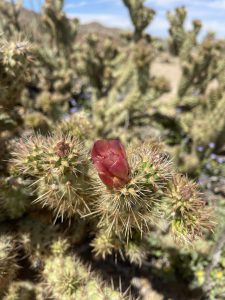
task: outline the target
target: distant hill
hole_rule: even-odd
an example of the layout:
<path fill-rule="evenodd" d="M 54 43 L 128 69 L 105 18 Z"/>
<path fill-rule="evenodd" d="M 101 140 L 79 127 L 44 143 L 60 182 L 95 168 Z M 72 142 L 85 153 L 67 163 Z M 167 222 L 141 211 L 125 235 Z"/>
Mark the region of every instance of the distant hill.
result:
<path fill-rule="evenodd" d="M 88 24 L 80 24 L 79 26 L 78 35 L 78 39 L 80 40 L 89 33 L 94 33 L 101 37 L 105 38 L 107 36 L 111 37 L 114 40 L 120 40 L 120 35 L 122 31 L 121 29 L 115 28 L 107 27 L 97 22 L 92 22 Z M 38 26 L 40 22 L 40 16 L 39 14 L 27 9 L 23 8 L 21 11 L 19 18 L 20 23 L 28 33 L 34 31 L 31 29 L 36 28 L 41 28 Z M 38 30 L 36 30 L 36 31 L 38 35 Z"/>
<path fill-rule="evenodd" d="M 98 34 L 102 36 L 109 36 L 114 39 L 117 39 L 120 35 L 122 31 L 121 29 L 115 28 L 107 27 L 97 22 L 91 22 L 91 23 L 80 25 L 79 32 L 80 36 L 81 35 L 89 33 L 94 33 Z"/>

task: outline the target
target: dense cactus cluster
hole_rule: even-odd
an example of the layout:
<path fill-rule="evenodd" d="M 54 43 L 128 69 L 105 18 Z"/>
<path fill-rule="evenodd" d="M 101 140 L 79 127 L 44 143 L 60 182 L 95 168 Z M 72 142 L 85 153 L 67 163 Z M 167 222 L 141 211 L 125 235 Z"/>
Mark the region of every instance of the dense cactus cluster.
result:
<path fill-rule="evenodd" d="M 0 239 L 0 270 L 1 286 L 0 284 L 1 290 L 1 294 L 5 287 L 9 286 L 12 280 L 16 277 L 16 273 L 18 270 L 18 264 L 16 259 L 17 253 L 16 246 L 15 248 L 15 243 L 12 236 L 5 234 L 2 233 Z"/>
<path fill-rule="evenodd" d="M 170 23 L 170 27 L 169 31 L 170 35 L 169 42 L 169 48 L 172 54 L 174 55 L 178 55 L 183 59 L 187 58 L 188 54 L 197 43 L 197 36 L 202 26 L 201 21 L 196 19 L 197 20 L 193 20 L 192 24 L 193 28 L 191 31 L 186 31 L 185 28 L 185 23 L 187 15 L 187 11 L 185 7 L 180 7 L 176 8 L 175 12 L 169 12 L 167 13 L 167 17 Z"/>
<path fill-rule="evenodd" d="M 172 51 L 173 54 L 178 56 L 181 69 L 181 77 L 177 88 L 177 92 L 173 100 L 167 103 L 163 103 L 159 109 L 159 114 L 160 118 L 156 118 L 159 128 L 163 128 L 169 143 L 169 152 L 176 155 L 177 162 L 182 171 L 195 175 L 202 171 L 202 162 L 205 163 L 204 157 L 209 157 L 212 153 L 220 151 L 224 144 L 223 138 L 224 134 L 224 119 L 221 114 L 224 110 L 224 83 L 222 79 L 224 75 L 224 57 L 223 53 L 224 45 L 224 41 L 216 39 L 215 34 L 209 32 L 203 39 L 201 43 L 195 39 L 195 43 L 187 38 L 191 33 L 185 30 L 184 23 L 187 13 L 185 7 L 178 7 L 174 13 L 168 12 L 171 27 L 170 32 L 170 42 L 173 46 L 173 49 L 177 48 L 180 51 Z M 193 23 L 196 27 L 201 28 L 199 21 L 195 20 Z M 168 121 L 173 130 L 168 132 Z"/>
<path fill-rule="evenodd" d="M 20 3 L 8 2 L 0 3 L 0 243 L 0 300 L 52 300 L 107 299 L 118 300 L 135 299 L 138 294 L 128 288 L 129 284 L 140 287 L 140 297 L 148 299 L 143 290 L 149 290 L 150 295 L 156 295 L 149 284 L 147 289 L 141 287 L 141 283 L 135 277 L 118 284 L 112 270 L 100 272 L 96 266 L 109 263 L 115 272 L 125 266 L 141 271 L 142 265 L 170 282 L 171 276 L 190 282 L 190 288 L 202 286 L 202 294 L 212 299 L 218 299 L 224 292 L 220 279 L 225 278 L 224 255 L 223 211 L 225 194 L 223 177 L 225 173 L 224 133 L 225 127 L 224 73 L 225 59 L 223 52 L 225 44 L 210 33 L 200 42 L 197 37 L 202 25 L 199 20 L 193 20 L 193 30 L 187 31 L 184 24 L 188 12 L 183 6 L 167 14 L 170 25 L 169 36 L 166 47 L 144 31 L 154 18 L 155 11 L 145 5 L 144 0 L 123 0 L 135 30 L 117 37 L 96 35 L 95 33 L 81 35 L 78 20 L 66 17 L 63 0 L 46 0 L 38 13 L 26 11 Z M 169 95 L 171 85 L 168 79 L 154 73 L 154 63 L 163 52 L 168 50 L 179 62 L 181 77 L 172 100 Z M 32 14 L 33 22 L 28 32 L 26 14 Z M 206 252 L 199 250 L 202 242 Z M 212 247 L 215 232 L 217 241 Z"/>

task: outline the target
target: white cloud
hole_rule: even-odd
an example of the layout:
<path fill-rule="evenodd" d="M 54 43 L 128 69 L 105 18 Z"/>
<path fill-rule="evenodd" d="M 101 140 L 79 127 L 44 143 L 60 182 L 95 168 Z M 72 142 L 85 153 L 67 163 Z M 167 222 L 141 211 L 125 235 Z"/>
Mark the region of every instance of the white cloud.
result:
<path fill-rule="evenodd" d="M 66 10 L 71 9 L 72 9 L 85 6 L 89 4 L 88 3 L 87 1 L 81 1 L 78 3 L 69 3 L 65 5 L 64 9 L 68 9 Z"/>
<path fill-rule="evenodd" d="M 106 26 L 111 27 L 125 28 L 123 29 L 133 28 L 130 26 L 132 26 L 130 21 L 129 18 L 123 15 L 108 14 L 88 13 L 76 13 L 74 14 L 68 14 L 69 17 L 76 17 L 80 19 L 81 23 L 85 23 L 84 24 L 92 22 L 98 22 Z"/>
<path fill-rule="evenodd" d="M 84 0 L 80 1 L 80 0 L 76 3 L 66 3 L 64 7 L 65 10 L 67 11 L 83 7 L 88 6 L 94 6 L 100 4 L 112 4 L 111 0 L 91 0 L 91 2 L 87 0 Z M 113 4 L 117 6 L 123 5 L 122 2 L 122 0 L 112 0 L 114 1 Z"/>
<path fill-rule="evenodd" d="M 178 4 L 183 3 L 185 2 L 181 0 L 155 0 L 154 3 L 155 5 L 166 6 L 174 4 Z M 146 4 L 150 4 L 150 6 L 153 2 L 154 1 L 150 0 L 145 2 Z"/>
<path fill-rule="evenodd" d="M 92 22 L 97 22 L 102 24 L 108 27 L 112 27 L 126 29 L 132 30 L 132 24 L 128 16 L 128 15 L 103 14 L 93 13 L 75 13 L 73 14 L 68 14 L 69 17 L 75 17 L 79 18 L 82 24 L 86 24 Z M 166 36 L 167 34 L 169 25 L 165 18 L 158 16 L 153 21 L 148 28 L 147 31 L 155 35 Z"/>
<path fill-rule="evenodd" d="M 80 0 L 76 2 L 78 3 L 69 3 L 65 5 L 66 10 L 67 9 L 71 9 L 84 6 L 89 6 L 93 5 L 91 6 L 98 4 L 102 4 L 107 3 L 112 4 L 112 0 L 94 0 L 88 1 L 84 0 L 83 2 L 82 0 L 80 1 Z M 122 5 L 122 0 L 113 0 L 113 4 L 120 5 Z"/>
<path fill-rule="evenodd" d="M 155 0 L 154 2 L 151 0 L 147 0 L 146 3 L 146 4 L 151 5 L 155 4 L 153 5 L 159 6 L 166 9 L 169 7 L 171 9 L 174 7 L 183 5 L 190 8 L 194 7 L 195 9 L 200 6 L 201 9 L 225 9 L 225 0 L 194 0 L 190 1 L 186 0 Z"/>
<path fill-rule="evenodd" d="M 217 9 L 225 9 L 225 0 L 217 0 L 215 1 L 209 2 L 208 5 L 209 7 Z"/>
<path fill-rule="evenodd" d="M 191 1 L 183 0 L 158 0 L 152 1 L 154 0 L 149 0 L 144 3 L 148 5 L 149 6 L 159 7 L 162 9 L 172 9 L 179 6 L 194 6 L 203 5 L 203 1 L 204 1 L 204 5 L 207 0 L 195 0 Z"/>
<path fill-rule="evenodd" d="M 203 24 L 203 28 L 199 37 L 203 37 L 207 31 L 215 31 L 219 37 L 225 37 L 225 20 L 222 16 L 223 16 L 223 6 L 225 10 L 225 0 L 217 0 L 213 1 L 201 0 L 195 0 L 193 1 L 188 1 L 187 9 L 188 9 L 188 17 L 185 26 L 189 31 L 192 26 L 192 19 L 198 18 L 202 20 Z M 68 16 L 73 17 L 78 17 L 82 23 L 98 22 L 106 26 L 127 29 L 132 29 L 132 25 L 126 10 L 114 10 L 113 9 L 114 13 L 106 13 L 102 12 L 96 13 L 83 13 L 76 12 L 68 14 Z M 168 36 L 168 32 L 169 24 L 166 18 L 165 13 L 167 9 L 172 10 L 175 8 L 171 4 L 179 4 L 181 5 L 187 1 L 177 0 L 155 0 L 154 4 L 169 5 L 166 7 L 162 7 L 159 9 L 157 9 L 157 13 L 153 21 L 147 29 L 148 32 L 156 36 L 164 37 Z M 112 0 L 92 0 L 92 4 L 97 3 L 108 3 L 112 1 Z M 116 3 L 122 3 L 122 0 L 113 0 L 115 4 Z M 151 5 L 152 0 L 145 2 Z M 218 9 L 217 5 L 220 5 L 220 10 Z M 89 2 L 87 0 L 79 2 Z M 200 10 L 199 4 L 201 4 L 201 12 Z M 204 6 L 202 5 L 204 1 Z M 67 8 L 67 12 L 69 11 Z"/>
<path fill-rule="evenodd" d="M 110 3 L 111 5 L 112 1 L 112 0 L 94 0 L 92 1 L 96 4 L 106 3 Z M 122 4 L 122 0 L 113 0 L 113 5 L 114 4 Z"/>

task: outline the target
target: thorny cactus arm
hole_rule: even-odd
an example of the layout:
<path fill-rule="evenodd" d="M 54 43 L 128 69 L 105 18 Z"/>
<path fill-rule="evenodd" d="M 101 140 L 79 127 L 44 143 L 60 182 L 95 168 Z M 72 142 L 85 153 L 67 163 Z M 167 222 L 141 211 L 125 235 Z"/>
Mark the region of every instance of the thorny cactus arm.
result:
<path fill-rule="evenodd" d="M 140 266 L 146 261 L 149 248 L 145 241 L 138 233 L 134 233 L 133 239 L 128 240 L 124 240 L 117 236 L 112 232 L 111 234 L 107 234 L 106 229 L 108 229 L 104 227 L 97 231 L 95 237 L 91 243 L 93 253 L 96 258 L 100 258 L 105 259 L 110 255 L 115 255 L 119 254 L 122 259 L 128 258 L 130 262 Z"/>
<path fill-rule="evenodd" d="M 104 42 L 100 42 L 97 36 L 92 34 L 87 37 L 87 42 L 79 48 L 78 54 L 76 54 L 77 68 L 80 75 L 84 76 L 94 89 L 97 97 L 100 97 L 107 94 L 113 83 L 114 71 L 116 63 L 115 62 L 118 56 L 118 50 L 114 45 L 112 39 L 108 38 Z"/>
<path fill-rule="evenodd" d="M 143 40 L 142 40 L 128 48 L 128 57 L 123 59 L 123 62 L 119 64 L 114 84 L 107 96 L 98 100 L 96 98 L 92 103 L 92 108 L 93 118 L 99 135 L 109 137 L 113 137 L 114 132 L 112 132 L 112 128 L 118 128 L 124 126 L 130 126 L 134 127 L 135 125 L 133 121 L 135 113 L 141 116 L 154 101 L 157 98 L 166 91 L 168 91 L 168 84 L 165 80 L 156 78 L 155 79 L 151 78 L 149 70 L 153 57 L 153 48 Z M 126 59 L 126 67 L 123 66 Z"/>
<path fill-rule="evenodd" d="M 76 138 L 69 135 L 66 136 L 56 133 L 51 136 L 44 137 L 39 135 L 25 139 L 20 140 L 16 143 L 14 155 L 15 159 L 11 161 L 16 167 L 19 173 L 31 175 L 37 188 L 38 197 L 35 201 L 54 210 L 56 217 L 61 216 L 61 218 L 74 216 L 76 214 L 84 215 L 86 213 L 90 212 L 89 204 L 93 196 L 93 181 L 89 174 L 90 163 L 88 160 L 87 152 L 84 148 L 83 143 Z"/>
<path fill-rule="evenodd" d="M 41 110 L 49 119 L 56 120 L 60 120 L 65 113 L 69 111 L 69 101 L 72 97 L 73 91 L 74 78 L 75 78 L 74 72 L 72 69 L 73 65 L 69 66 L 69 59 L 65 61 L 64 57 L 57 57 L 54 52 L 43 51 L 37 47 L 35 47 L 37 55 L 39 61 L 38 62 L 35 69 L 35 74 L 38 80 L 37 85 L 40 91 L 36 96 L 34 104 L 34 110 Z"/>
<path fill-rule="evenodd" d="M 15 219 L 19 218 L 27 211 L 29 207 L 31 202 L 31 198 L 29 193 L 28 190 L 28 183 L 21 178 L 11 177 L 7 178 L 0 178 L 0 221 L 8 219 Z"/>
<path fill-rule="evenodd" d="M 144 0 L 123 0 L 124 4 L 128 8 L 131 19 L 135 28 L 134 36 L 134 40 L 136 41 L 141 40 L 144 29 L 149 25 L 153 18 L 155 14 L 155 11 L 149 8 L 144 6 Z"/>
<path fill-rule="evenodd" d="M 58 249 L 53 255 L 46 259 L 43 274 L 44 281 L 47 286 L 52 293 L 52 296 L 57 300 L 76 300 L 85 299 L 83 300 L 96 299 L 103 300 L 108 298 L 114 300 L 124 300 L 129 298 L 119 292 L 114 291 L 111 287 L 106 286 L 95 274 L 91 273 L 89 269 L 79 261 L 78 257 L 68 254 L 64 246 L 66 244 L 59 241 L 60 242 L 56 242 L 52 244 L 52 248 Z"/>
<path fill-rule="evenodd" d="M 184 23 L 187 15 L 187 11 L 186 11 L 185 7 L 177 7 L 174 13 L 170 12 L 167 13 L 167 17 L 170 23 L 170 27 L 169 31 L 170 35 L 169 46 L 171 53 L 177 56 L 179 53 L 183 44 L 185 37 Z"/>
<path fill-rule="evenodd" d="M 217 99 L 217 101 L 213 109 L 210 109 L 207 113 L 203 110 L 199 115 L 197 115 L 196 121 L 192 123 L 192 128 L 190 128 L 190 134 L 192 138 L 194 143 L 194 147 L 207 145 L 211 142 L 216 144 L 217 147 L 224 145 L 224 137 L 225 121 L 224 117 L 225 103 L 225 96 L 223 95 L 221 99 Z"/>
<path fill-rule="evenodd" d="M 93 249 L 92 250 L 93 253 L 96 258 L 100 258 L 98 257 L 105 259 L 108 255 L 112 255 L 114 252 L 118 252 L 122 255 L 123 242 L 114 235 L 110 235 L 106 233 L 104 227 L 96 232 L 95 238 L 92 240 L 91 245 Z"/>
<path fill-rule="evenodd" d="M 190 53 L 196 47 L 197 43 L 197 39 L 198 33 L 199 33 L 202 26 L 202 24 L 200 20 L 193 20 L 192 25 L 193 25 L 193 29 L 190 31 L 186 32 L 184 41 L 180 50 L 179 51 L 179 56 L 181 60 L 181 61 L 186 60 L 188 60 Z"/>
<path fill-rule="evenodd" d="M 42 213 L 36 217 L 24 217 L 18 224 L 18 242 L 24 252 L 26 257 L 30 264 L 30 268 L 35 271 L 38 271 L 43 268 L 43 264 L 46 258 L 52 253 L 51 248 L 51 243 L 62 236 L 58 225 L 52 226 L 52 224 L 48 218 L 48 214 Z"/>
<path fill-rule="evenodd" d="M 31 44 L 27 41 L 22 41 L 18 38 L 11 41 L 7 41 L 0 39 L 0 91 L 1 89 L 0 98 L 0 105 L 8 109 L 12 109 L 19 101 L 24 87 L 27 81 L 28 73 L 28 67 L 31 61 Z"/>
<path fill-rule="evenodd" d="M 131 238 L 134 232 L 138 232 L 140 235 L 149 230 L 149 226 L 156 224 L 156 218 L 160 218 L 160 214 L 164 211 L 165 215 L 169 216 L 169 223 L 176 238 L 184 237 L 184 242 L 202 235 L 203 231 L 211 228 L 210 210 L 205 207 L 205 204 L 197 190 L 195 185 L 187 180 L 175 175 L 168 157 L 160 150 L 159 145 L 147 143 L 141 146 L 130 149 L 128 153 L 128 160 L 130 169 L 129 178 L 126 172 L 127 182 L 123 180 L 123 184 L 117 186 L 111 185 L 111 179 L 116 178 L 118 170 L 123 169 L 121 175 L 125 176 L 125 170 L 127 173 L 127 167 L 121 162 L 121 158 L 114 154 L 115 149 L 108 142 L 107 148 L 102 159 L 100 150 L 94 154 L 97 158 L 96 164 L 100 177 L 106 185 L 107 189 L 100 181 L 97 189 L 101 192 L 95 203 L 95 212 L 99 217 L 99 227 L 103 227 L 105 231 L 109 236 L 115 234 L 128 240 Z M 169 206 L 165 207 L 167 194 L 169 199 Z M 180 223 L 179 227 L 174 225 L 176 221 Z M 103 144 L 107 144 L 106 140 Z M 176 191 L 174 194 L 172 190 Z"/>
<path fill-rule="evenodd" d="M 6 293 L 3 298 L 3 300 L 22 300 L 20 299 L 27 300 L 44 300 L 41 295 L 41 291 L 39 294 L 39 290 L 38 285 L 36 285 L 28 281 L 12 281 L 7 292 Z"/>
<path fill-rule="evenodd" d="M 32 83 L 37 89 L 36 93 L 29 93 L 34 101 L 33 102 L 33 109 L 43 112 L 49 118 L 55 121 L 61 120 L 64 115 L 69 112 L 69 102 L 80 94 L 83 86 L 83 80 L 79 79 L 76 74 L 77 64 L 74 58 L 75 51 L 74 44 L 76 35 L 74 32 L 73 26 L 69 23 L 73 21 L 68 19 L 67 19 L 64 13 L 61 12 L 66 23 L 68 22 L 68 28 L 63 26 L 58 29 L 59 24 L 52 23 L 52 27 L 57 33 L 61 31 L 61 34 L 64 39 L 60 39 L 60 44 L 53 39 L 51 47 L 48 47 L 50 38 L 52 38 L 51 30 L 48 26 L 48 30 L 43 33 L 44 38 L 46 45 L 39 47 L 39 41 L 34 45 L 35 55 L 36 57 Z M 69 36 L 73 34 L 73 42 L 68 42 Z M 52 2 L 48 3 L 51 9 L 56 4 Z"/>
<path fill-rule="evenodd" d="M 220 75 L 221 70 L 218 66 L 221 62 L 221 52 L 217 49 L 219 46 L 211 35 L 208 35 L 201 44 L 196 47 L 195 51 L 190 52 L 187 60 L 182 61 L 182 77 L 178 89 L 178 97 L 181 98 L 187 95 L 193 95 L 193 93 L 197 95 L 204 94 L 209 83 L 213 79 Z"/>
<path fill-rule="evenodd" d="M 185 177 L 179 174 L 173 175 L 172 184 L 168 187 L 165 203 L 165 212 L 168 218 L 171 230 L 175 238 L 179 242 L 191 242 L 197 237 L 201 237 L 205 230 L 211 229 L 213 225 L 213 222 L 211 218 L 212 208 L 207 208 L 205 203 L 201 196 L 201 194 L 198 190 L 196 184 L 190 181 Z"/>
<path fill-rule="evenodd" d="M 12 36 L 16 33 L 20 32 L 21 30 L 20 22 L 19 21 L 19 17 L 22 5 L 22 1 L 20 0 L 9 0 L 10 3 L 6 3 L 3 0 L 0 4 L 0 31 L 4 32 L 6 34 L 11 37 Z"/>
<path fill-rule="evenodd" d="M 24 116 L 24 123 L 27 128 L 36 132 L 42 133 L 45 134 L 50 130 L 52 123 L 43 113 L 37 112 L 33 112 L 28 110 Z"/>
<path fill-rule="evenodd" d="M 184 25 L 187 16 L 187 12 L 185 7 L 177 7 L 174 13 L 172 12 L 167 12 L 167 18 L 170 23 L 170 27 L 169 31 L 170 37 L 168 42 L 169 46 L 169 49 L 172 54 L 176 56 L 179 56 L 181 60 L 187 60 L 189 56 L 189 54 L 197 44 L 197 36 L 202 26 L 201 21 L 197 20 L 193 20 L 192 24 L 193 28 L 192 30 L 188 31 L 185 30 Z"/>
<path fill-rule="evenodd" d="M 58 124 L 57 129 L 62 132 L 65 136 L 68 135 L 76 136 L 79 140 L 81 140 L 86 144 L 92 143 L 91 142 L 91 138 L 94 137 L 94 127 L 89 118 L 88 114 L 83 111 L 81 111 L 74 114 L 69 118 L 64 120 L 60 123 Z"/>
<path fill-rule="evenodd" d="M 133 118 L 135 114 L 141 116 L 148 106 L 163 93 L 169 90 L 168 83 L 162 78 L 152 78 L 150 75 L 150 66 L 154 56 L 154 47 L 144 39 L 142 36 L 126 47 L 121 47 L 121 54 L 115 56 L 116 50 L 111 49 L 110 43 L 96 54 L 96 40 L 92 38 L 89 42 L 92 42 L 93 46 L 88 48 L 81 56 L 82 59 L 78 65 L 81 70 L 86 70 L 91 84 L 94 88 L 91 104 L 91 112 L 93 121 L 96 125 L 97 135 L 105 137 L 114 137 L 116 129 L 122 127 L 134 127 Z M 133 2 L 134 11 L 140 11 L 134 7 L 142 6 L 141 2 Z M 96 67 L 99 71 L 100 76 L 93 76 L 93 71 L 96 71 Z M 99 53 L 103 52 L 103 63 L 99 58 Z M 112 63 L 108 63 L 112 57 L 116 56 Z M 87 56 L 85 52 L 91 52 Z M 124 68 L 124 63 L 127 66 Z M 135 17 L 138 19 L 138 15 Z"/>
<path fill-rule="evenodd" d="M 4 162 L 8 157 L 9 154 L 6 148 L 7 141 L 20 130 L 23 122 L 22 115 L 23 110 L 21 106 L 21 96 L 29 77 L 30 71 L 32 52 L 30 42 L 21 40 L 18 37 L 12 40 L 7 41 L 0 37 L 0 141 L 1 157 L 0 166 L 3 170 L 7 164 Z"/>
<path fill-rule="evenodd" d="M 16 274 L 18 269 L 18 265 L 16 257 L 18 253 L 17 252 L 16 248 L 15 243 L 12 236 L 0 233 L 0 238 L 0 297 L 2 296 L 4 292 L 7 288 L 12 280 L 16 277 Z"/>
<path fill-rule="evenodd" d="M 44 137 L 38 136 L 32 137 L 27 140 L 21 140 L 15 144 L 14 157 L 12 161 L 19 173 L 33 176 L 37 189 L 38 197 L 36 201 L 48 207 L 55 212 L 56 217 L 70 218 L 77 214 L 84 218 L 94 215 L 99 228 L 103 228 L 108 236 L 117 236 L 128 241 L 136 233 L 141 236 L 149 231 L 150 225 L 156 225 L 158 217 L 164 218 L 162 211 L 169 216 L 169 224 L 171 224 L 174 236 L 186 240 L 194 239 L 202 234 L 205 229 L 211 229 L 210 213 L 196 190 L 195 186 L 186 180 L 175 177 L 173 169 L 167 155 L 160 149 L 160 145 L 154 142 L 132 147 L 128 150 L 127 159 L 123 146 L 117 141 L 98 141 L 92 151 L 92 158 L 101 180 L 96 177 L 90 170 L 90 164 L 84 146 L 76 139 L 58 134 L 52 136 Z"/>
<path fill-rule="evenodd" d="M 211 277 L 211 272 L 212 272 L 214 267 L 216 267 L 219 262 L 222 252 L 223 249 L 225 245 L 225 229 L 224 227 L 222 231 L 220 234 L 217 239 L 213 248 L 210 255 L 210 260 L 209 264 L 206 269 L 204 285 L 203 286 L 203 290 L 206 295 L 210 290 L 212 287 L 213 283 Z"/>
<path fill-rule="evenodd" d="M 164 155 L 158 151 L 158 149 L 148 144 L 144 144 L 143 146 L 129 150 L 128 158 L 130 169 L 129 179 L 127 176 L 128 183 L 124 180 L 123 185 L 118 188 L 110 188 L 111 186 L 107 183 L 108 189 L 99 181 L 99 186 L 96 188 L 100 191 L 100 196 L 96 202 L 96 214 L 100 216 L 99 226 L 104 227 L 107 233 L 113 232 L 119 236 L 128 238 L 132 236 L 132 231 L 137 230 L 141 234 L 146 231 L 156 215 L 157 205 L 160 202 L 161 194 L 166 186 L 167 182 L 171 176 L 171 172 L 170 163 Z M 108 156 L 111 161 L 112 166 L 119 169 L 122 167 L 118 158 L 114 157 L 111 158 L 111 152 L 112 150 L 109 145 L 108 152 Z"/>
<path fill-rule="evenodd" d="M 43 9 L 43 20 L 47 28 L 50 30 L 53 40 L 52 42 L 54 47 L 59 48 L 59 51 L 62 51 L 66 56 L 71 52 L 75 38 L 77 34 L 78 20 L 76 19 L 71 20 L 67 18 L 63 10 L 64 0 L 46 0 Z"/>
<path fill-rule="evenodd" d="M 9 25 L 7 20 L 18 16 L 17 10 L 8 14 L 2 23 L 8 38 L 0 41 L 0 150 L 1 162 L 6 160 L 0 180 L 0 220 L 10 224 L 16 233 L 16 239 L 9 234 L 0 234 L 0 298 L 7 300 L 40 300 L 53 298 L 57 300 L 88 299 L 127 299 L 124 295 L 107 286 L 84 266 L 74 254 L 74 249 L 85 240 L 91 247 L 95 256 L 104 258 L 108 255 L 120 255 L 139 265 L 146 259 L 145 238 L 159 225 L 166 223 L 176 241 L 189 243 L 213 227 L 211 211 L 206 206 L 194 183 L 176 173 L 169 158 L 157 142 L 146 142 L 145 124 L 149 125 L 150 121 L 141 120 L 148 109 L 152 110 L 152 102 L 168 89 L 168 84 L 161 78 L 151 78 L 149 71 L 155 51 L 143 32 L 154 16 L 154 11 L 144 6 L 144 0 L 123 0 L 129 10 L 135 29 L 133 40 L 119 55 L 111 40 L 106 41 L 100 52 L 101 42 L 91 38 L 85 53 L 75 54 L 81 50 L 74 47 L 74 41 L 77 35 L 77 20 L 68 19 L 63 11 L 64 0 L 45 0 L 40 27 L 50 29 L 37 36 L 34 33 L 32 51 L 29 42 L 11 38 L 13 32 L 20 30 L 14 21 Z M 220 60 L 221 49 L 212 37 L 197 46 L 196 37 L 201 25 L 195 21 L 193 31 L 186 32 L 180 52 L 181 60 L 188 61 L 187 74 L 185 67 L 179 94 L 180 100 L 197 92 L 202 96 L 192 102 L 191 109 L 196 109 L 194 116 L 211 113 L 209 120 L 216 120 L 218 132 L 212 125 L 213 135 L 209 128 L 207 139 L 213 136 L 218 141 L 224 128 L 222 113 L 224 104 L 222 91 L 208 107 L 208 99 L 201 105 L 210 80 L 220 75 L 219 84 L 223 92 L 223 78 L 224 60 Z M 89 153 L 93 139 L 118 135 L 122 131 L 133 141 L 135 136 L 140 141 L 139 130 L 145 143 L 132 145 L 126 150 L 119 142 L 105 141 L 92 154 L 93 165 Z M 24 268 L 21 254 L 26 256 L 26 262 L 41 282 L 36 286 L 29 282 L 21 281 L 18 263 Z M 92 119 L 79 113 L 70 117 L 71 102 L 79 110 L 81 93 L 88 102 Z M 197 122 L 187 134 L 195 144 L 202 143 L 202 135 L 194 132 L 197 127 Z M 83 64 L 81 77 L 77 78 L 78 64 Z M 6 143 L 14 137 L 18 138 L 15 143 L 10 143 L 5 148 Z M 5 159 L 5 154 L 14 156 L 11 162 Z M 173 31 L 179 45 L 180 33 Z M 193 53 L 189 53 L 190 45 L 196 45 Z M 31 64 L 31 51 L 36 58 Z M 39 133 L 32 136 L 32 129 Z M 34 198 L 36 205 L 30 205 Z M 185 11 L 181 12 L 185 20 Z M 92 127 L 96 123 L 97 131 Z M 19 245 L 19 252 L 14 245 Z M 31 184 L 27 191 L 27 183 Z M 90 94 L 94 90 L 92 99 Z"/>

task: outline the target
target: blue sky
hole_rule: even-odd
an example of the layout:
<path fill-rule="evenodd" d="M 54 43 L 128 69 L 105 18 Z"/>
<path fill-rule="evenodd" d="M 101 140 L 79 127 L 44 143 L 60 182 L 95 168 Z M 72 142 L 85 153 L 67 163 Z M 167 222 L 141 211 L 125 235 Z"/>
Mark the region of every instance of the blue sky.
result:
<path fill-rule="evenodd" d="M 146 0 L 146 5 L 151 7 L 156 10 L 156 15 L 152 23 L 147 30 L 154 35 L 164 37 L 168 35 L 168 23 L 165 16 L 167 10 L 172 10 L 178 6 L 184 5 L 188 8 L 189 14 L 186 26 L 190 28 L 191 20 L 197 18 L 202 20 L 204 25 L 203 27 L 202 34 L 203 35 L 210 30 L 216 32 L 218 37 L 225 37 L 225 0 Z M 128 29 L 132 28 L 128 15 L 128 13 L 121 0 L 65 0 L 65 12 L 71 17 L 78 17 L 82 23 L 88 23 L 93 21 L 97 21 L 107 26 Z M 36 10 L 40 7 L 40 3 L 44 0 L 24 0 L 24 5 L 29 8 L 32 8 Z"/>

